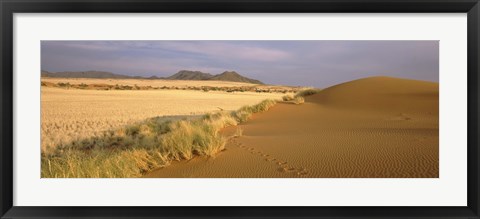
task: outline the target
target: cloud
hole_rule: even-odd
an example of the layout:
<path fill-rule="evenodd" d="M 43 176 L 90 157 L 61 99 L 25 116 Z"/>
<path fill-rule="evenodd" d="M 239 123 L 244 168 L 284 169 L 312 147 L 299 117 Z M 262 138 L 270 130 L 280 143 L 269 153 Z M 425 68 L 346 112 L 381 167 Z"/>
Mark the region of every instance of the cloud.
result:
<path fill-rule="evenodd" d="M 98 51 L 109 51 L 148 50 L 152 51 L 159 50 L 167 50 L 172 52 L 185 53 L 189 53 L 214 57 L 219 57 L 231 59 L 263 61 L 275 61 L 290 58 L 290 53 L 277 49 L 267 48 L 259 46 L 241 44 L 230 42 L 206 41 L 59 41 L 55 42 L 49 41 L 45 41 L 44 46 L 62 46 L 76 49 Z"/>
<path fill-rule="evenodd" d="M 175 41 L 177 42 L 171 42 L 165 43 L 162 47 L 170 50 L 193 53 L 206 55 L 213 56 L 217 56 L 230 59 L 250 60 L 257 61 L 277 61 L 287 59 L 291 57 L 290 53 L 277 49 L 265 48 L 257 46 L 220 42 L 211 42 L 199 41 L 193 42 L 189 41 L 185 42 Z"/>
<path fill-rule="evenodd" d="M 197 70 L 216 74 L 228 70 L 234 70 L 248 77 L 259 79 L 267 83 L 316 86 L 323 87 L 350 80 L 377 75 L 381 75 L 434 81 L 438 81 L 439 75 L 438 41 L 278 41 L 237 41 L 42 41 L 41 46 L 42 69 L 50 71 L 73 71 L 96 70 L 109 71 L 121 74 L 148 76 L 154 75 L 161 76 L 171 75 L 182 69 Z"/>

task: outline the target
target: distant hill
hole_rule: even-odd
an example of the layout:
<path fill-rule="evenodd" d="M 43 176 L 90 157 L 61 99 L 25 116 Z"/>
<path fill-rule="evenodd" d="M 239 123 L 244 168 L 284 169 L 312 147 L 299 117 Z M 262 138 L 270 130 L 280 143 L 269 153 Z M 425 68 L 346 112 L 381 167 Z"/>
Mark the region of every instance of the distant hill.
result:
<path fill-rule="evenodd" d="M 134 78 L 129 76 L 111 73 L 112 72 L 95 71 L 75 72 L 55 72 L 55 73 L 42 70 L 41 73 L 41 77 L 49 77 L 70 78 L 112 78 L 116 79 L 123 78 Z"/>
<path fill-rule="evenodd" d="M 212 75 L 208 73 L 204 73 L 199 71 L 193 71 L 183 70 L 171 76 L 167 77 L 167 79 L 176 80 L 212 80 L 223 81 L 242 82 L 246 83 L 263 84 L 261 81 L 253 79 L 248 78 L 241 75 L 234 71 L 226 71 L 220 74 L 216 75 Z"/>
<path fill-rule="evenodd" d="M 204 73 L 199 71 L 196 71 L 182 70 L 177 73 L 166 78 L 166 79 L 177 80 L 207 80 L 213 77 L 214 76 L 208 73 Z"/>
<path fill-rule="evenodd" d="M 248 78 L 241 75 L 234 71 L 226 71 L 222 73 L 209 78 L 209 80 L 226 81 L 240 82 L 258 84 L 263 84 L 261 81 L 253 79 Z"/>
<path fill-rule="evenodd" d="M 154 76 L 150 76 L 152 77 L 148 77 L 147 79 L 163 79 L 165 78 Z"/>
<path fill-rule="evenodd" d="M 196 71 L 182 70 L 173 75 L 165 78 L 161 77 L 153 76 L 149 77 L 133 76 L 122 75 L 109 72 L 97 71 L 73 72 L 50 72 L 42 70 L 40 75 L 43 77 L 72 78 L 102 78 L 125 79 L 131 78 L 134 79 L 156 79 L 179 80 L 210 80 L 223 81 L 240 82 L 258 84 L 263 84 L 261 81 L 253 79 L 248 78 L 241 75 L 234 71 L 226 71 L 222 73 L 217 75 L 213 75 L 208 73 L 204 73 L 200 71 Z"/>

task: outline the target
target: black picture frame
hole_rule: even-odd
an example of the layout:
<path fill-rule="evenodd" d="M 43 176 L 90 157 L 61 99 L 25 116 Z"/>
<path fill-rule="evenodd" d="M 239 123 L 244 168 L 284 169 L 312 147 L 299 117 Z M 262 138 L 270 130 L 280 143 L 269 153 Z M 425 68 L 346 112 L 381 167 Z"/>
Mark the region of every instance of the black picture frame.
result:
<path fill-rule="evenodd" d="M 479 125 L 478 109 L 479 87 L 479 20 L 480 6 L 477 0 L 339 0 L 335 1 L 329 0 L 208 0 L 82 0 L 0 0 L 1 16 L 1 56 L 0 61 L 1 101 L 2 107 L 0 140 L 1 144 L 0 157 L 0 218 L 64 218 L 68 217 L 85 218 L 204 218 L 300 218 L 304 217 L 327 218 L 373 218 L 479 218 L 479 166 L 480 162 L 478 125 Z M 468 14 L 468 145 L 468 205 L 464 207 L 272 207 L 107 207 L 34 207 L 13 206 L 13 162 L 12 153 L 14 144 L 13 139 L 13 66 L 13 13 L 85 13 L 170 13 L 174 12 L 213 13 L 280 13 L 408 13 L 454 13 L 459 12 Z"/>

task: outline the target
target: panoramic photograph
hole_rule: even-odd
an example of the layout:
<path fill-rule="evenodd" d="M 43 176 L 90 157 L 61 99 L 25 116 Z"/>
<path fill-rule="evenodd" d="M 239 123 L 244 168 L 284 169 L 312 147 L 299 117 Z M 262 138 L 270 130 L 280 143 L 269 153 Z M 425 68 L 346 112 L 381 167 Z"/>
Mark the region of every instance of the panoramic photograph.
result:
<path fill-rule="evenodd" d="M 385 40 L 363 41 L 297 40 L 97 40 L 90 41 L 49 40 L 41 42 L 41 143 L 40 148 L 42 178 L 439 178 L 439 42 L 422 40 L 396 41 Z"/>

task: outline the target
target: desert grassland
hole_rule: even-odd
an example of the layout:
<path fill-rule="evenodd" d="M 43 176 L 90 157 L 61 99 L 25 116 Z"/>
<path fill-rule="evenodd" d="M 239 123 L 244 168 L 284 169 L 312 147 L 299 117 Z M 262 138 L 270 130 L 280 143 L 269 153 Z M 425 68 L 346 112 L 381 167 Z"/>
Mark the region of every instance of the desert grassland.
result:
<path fill-rule="evenodd" d="M 108 91 L 92 90 L 68 89 L 42 87 L 41 96 L 41 145 L 43 153 L 48 153 L 58 145 L 65 144 L 69 142 L 98 135 L 105 131 L 136 123 L 152 117 L 182 118 L 199 116 L 209 112 L 228 111 L 235 110 L 243 106 L 255 104 L 266 99 L 279 99 L 282 94 L 274 93 L 239 92 L 237 93 L 191 91 L 189 90 L 112 90 Z"/>
<path fill-rule="evenodd" d="M 255 113 L 266 111 L 280 99 L 283 93 L 249 92 L 202 91 L 169 89 L 161 90 L 96 90 L 41 86 L 41 137 L 42 157 L 41 174 L 42 178 L 68 178 L 139 177 L 149 171 L 169 165 L 171 161 L 192 159 L 197 156 L 214 156 L 224 149 L 227 140 L 226 136 L 219 134 L 219 130 L 228 126 L 233 126 L 246 121 Z M 201 86 L 215 84 L 221 86 L 238 83 L 233 82 L 203 81 L 189 81 L 193 83 L 201 83 Z M 107 81 L 111 79 L 90 79 L 98 82 Z M 156 79 L 145 81 L 155 83 Z M 79 83 L 87 83 L 82 79 Z M 121 81 L 136 81 L 130 79 Z"/>
<path fill-rule="evenodd" d="M 206 156 L 211 157 L 224 150 L 228 138 L 218 132 L 227 126 L 233 126 L 246 121 L 255 113 L 264 112 L 276 104 L 275 100 L 268 99 L 252 106 L 245 106 L 235 111 L 227 112 L 209 113 L 197 119 L 188 120 L 166 121 L 153 118 L 113 130 L 104 132 L 100 135 L 70 142 L 69 144 L 63 144 L 56 147 L 54 152 L 42 155 L 41 177 L 46 178 L 62 178 L 73 177 L 77 178 L 138 177 L 152 170 L 169 165 L 171 161 L 190 160 L 197 156 Z"/>
<path fill-rule="evenodd" d="M 84 78 L 56 78 L 42 77 L 41 81 L 50 85 L 66 84 L 67 83 L 71 85 L 80 85 L 109 86 L 121 86 L 140 87 L 144 88 L 148 87 L 155 88 L 172 88 L 185 89 L 194 87 L 197 88 L 204 87 L 229 88 L 235 88 L 245 87 L 256 88 L 264 90 L 273 90 L 295 92 L 303 88 L 294 86 L 274 85 L 257 84 L 245 83 L 241 82 L 221 81 L 197 80 L 176 80 L 154 79 L 106 79 Z"/>
<path fill-rule="evenodd" d="M 237 82 L 223 81 L 213 81 L 191 80 L 174 80 L 152 79 L 108 79 L 86 78 L 54 78 L 42 77 L 42 81 L 53 83 L 55 84 L 59 83 L 82 84 L 80 83 L 89 84 L 124 85 L 135 86 L 133 85 L 144 86 L 160 87 L 164 86 L 171 87 L 175 86 L 180 88 L 192 86 L 207 86 L 222 87 L 245 86 L 255 86 L 254 84 Z"/>

